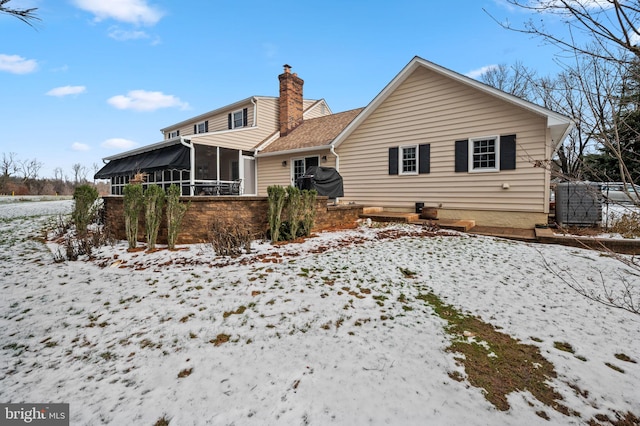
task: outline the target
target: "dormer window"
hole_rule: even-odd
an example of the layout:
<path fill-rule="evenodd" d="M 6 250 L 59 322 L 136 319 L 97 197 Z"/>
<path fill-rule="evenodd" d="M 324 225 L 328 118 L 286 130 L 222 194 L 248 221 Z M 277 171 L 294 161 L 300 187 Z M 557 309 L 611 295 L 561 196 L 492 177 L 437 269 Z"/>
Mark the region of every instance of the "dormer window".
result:
<path fill-rule="evenodd" d="M 177 137 L 180 136 L 180 132 L 179 130 L 175 130 L 167 133 L 167 139 L 172 139 Z"/>
<path fill-rule="evenodd" d="M 233 128 L 243 127 L 243 117 L 242 110 L 238 111 L 236 111 L 232 113 L 233 119 Z"/>
<path fill-rule="evenodd" d="M 207 133 L 208 131 L 208 121 L 202 121 L 204 122 L 200 122 L 194 125 L 194 133 L 196 134 Z"/>
<path fill-rule="evenodd" d="M 238 110 L 228 114 L 228 129 L 233 129 L 245 127 L 248 125 L 248 108 L 243 108 L 245 109 Z"/>

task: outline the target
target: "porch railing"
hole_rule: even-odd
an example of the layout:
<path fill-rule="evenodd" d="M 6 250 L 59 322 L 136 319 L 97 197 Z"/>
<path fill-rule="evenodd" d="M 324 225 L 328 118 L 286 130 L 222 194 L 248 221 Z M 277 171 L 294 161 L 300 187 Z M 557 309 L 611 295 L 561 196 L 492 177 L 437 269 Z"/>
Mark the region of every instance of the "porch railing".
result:
<path fill-rule="evenodd" d="M 194 195 L 214 196 L 227 195 L 241 195 L 242 189 L 241 184 L 243 180 L 239 179 L 231 181 L 223 180 L 196 180 L 193 185 L 194 191 Z"/>

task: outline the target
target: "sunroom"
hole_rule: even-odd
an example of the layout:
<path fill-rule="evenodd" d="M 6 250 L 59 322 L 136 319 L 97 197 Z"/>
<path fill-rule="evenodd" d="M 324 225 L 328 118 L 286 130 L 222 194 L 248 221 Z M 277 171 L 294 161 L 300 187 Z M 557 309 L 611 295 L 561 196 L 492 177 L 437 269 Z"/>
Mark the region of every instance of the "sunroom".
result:
<path fill-rule="evenodd" d="M 111 195 L 122 195 L 124 186 L 132 181 L 136 176 L 143 177 L 143 187 L 154 184 L 167 189 L 171 184 L 179 185 L 184 196 L 204 195 L 209 196 L 232 195 L 256 195 L 256 178 L 254 153 L 250 151 L 193 143 L 193 141 L 184 137 L 178 137 L 169 140 L 105 158 L 106 165 L 94 175 L 94 179 L 109 179 L 111 183 Z"/>

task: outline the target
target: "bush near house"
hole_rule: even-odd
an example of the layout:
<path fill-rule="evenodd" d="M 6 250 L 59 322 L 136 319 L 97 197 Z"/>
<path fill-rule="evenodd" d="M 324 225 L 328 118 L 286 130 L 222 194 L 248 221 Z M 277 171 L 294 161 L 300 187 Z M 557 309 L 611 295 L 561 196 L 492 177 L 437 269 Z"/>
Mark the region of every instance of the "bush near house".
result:
<path fill-rule="evenodd" d="M 167 204 L 166 208 L 167 230 L 167 244 L 169 249 L 174 250 L 180 230 L 183 218 L 190 204 L 181 204 L 179 200 L 181 194 L 181 190 L 179 186 L 172 184 L 167 191 Z"/>
<path fill-rule="evenodd" d="M 286 188 L 279 186 L 271 186 L 267 188 L 269 208 L 268 209 L 268 218 L 270 238 L 273 242 L 293 240 L 299 237 L 309 236 L 314 224 L 316 212 L 315 205 L 317 194 L 316 190 L 303 190 L 290 186 Z"/>
<path fill-rule="evenodd" d="M 99 195 L 97 189 L 91 185 L 85 184 L 87 185 L 81 185 L 76 188 L 73 195 L 74 203 L 74 207 L 72 213 L 72 220 L 75 225 L 78 236 L 83 236 L 87 234 L 87 228 L 89 224 L 95 216 L 97 212 L 96 201 Z"/>
<path fill-rule="evenodd" d="M 127 184 L 123 189 L 123 201 L 125 225 L 125 230 L 129 249 L 134 249 L 137 245 L 137 240 L 139 217 L 144 205 L 144 198 L 142 184 Z"/>
<path fill-rule="evenodd" d="M 163 188 L 157 185 L 149 185 L 144 192 L 145 222 L 145 232 L 147 244 L 149 250 L 155 250 L 155 247 L 160 226 L 162 218 L 163 209 L 166 196 Z"/>

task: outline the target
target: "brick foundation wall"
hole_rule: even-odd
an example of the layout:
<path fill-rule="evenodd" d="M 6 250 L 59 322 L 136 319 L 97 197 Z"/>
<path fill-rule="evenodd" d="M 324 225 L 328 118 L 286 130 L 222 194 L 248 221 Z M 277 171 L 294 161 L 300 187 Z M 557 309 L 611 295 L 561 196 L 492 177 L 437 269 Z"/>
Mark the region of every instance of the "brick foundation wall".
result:
<path fill-rule="evenodd" d="M 207 197 L 199 196 L 195 197 L 181 197 L 181 202 L 190 204 L 184 217 L 177 244 L 209 243 L 208 231 L 213 220 L 219 220 L 225 223 L 244 223 L 257 238 L 263 237 L 268 227 L 267 217 L 268 205 L 267 197 L 250 197 L 225 196 Z M 354 205 L 327 206 L 327 197 L 318 197 L 316 203 L 316 218 L 313 231 L 317 232 L 325 229 L 354 227 L 362 211 L 362 206 Z M 119 196 L 103 196 L 105 208 L 105 223 L 116 239 L 126 240 L 125 226 L 123 208 L 123 197 Z M 167 239 L 166 218 L 162 223 L 158 237 L 158 244 L 166 244 Z M 142 213 L 138 233 L 138 241 L 145 242 L 144 229 L 144 218 Z"/>

